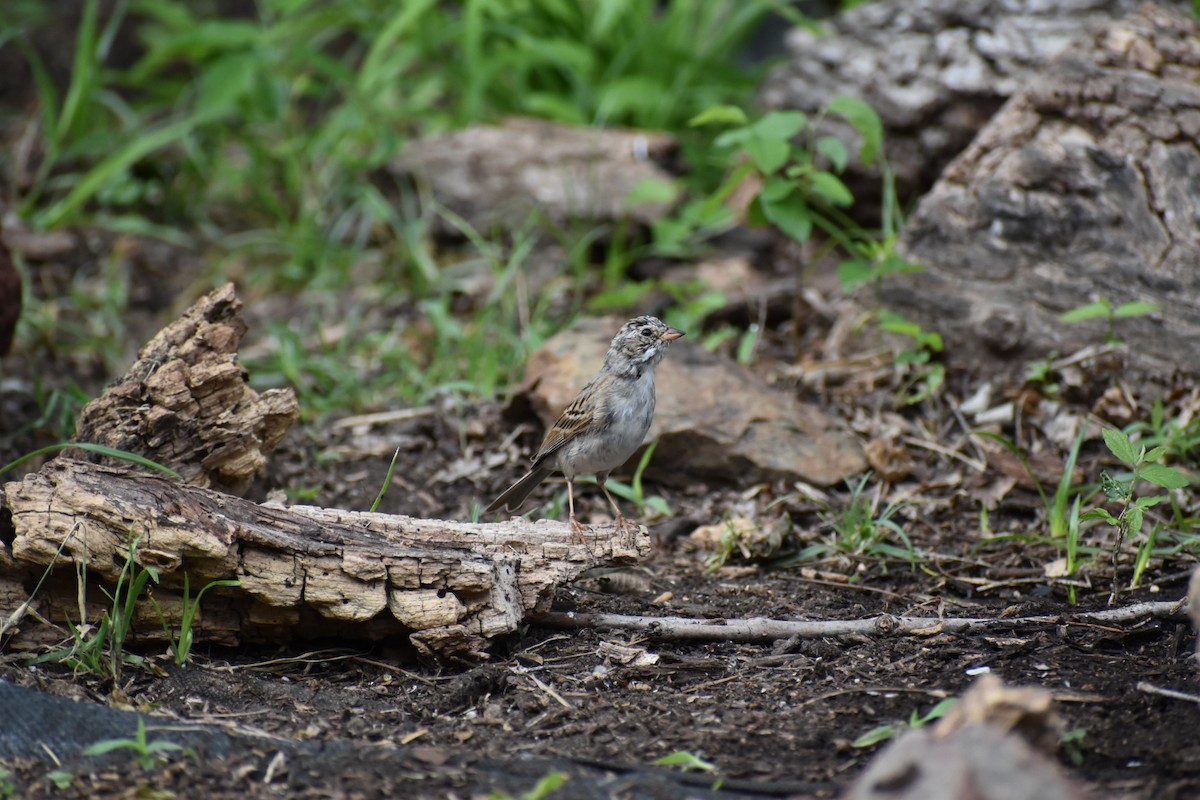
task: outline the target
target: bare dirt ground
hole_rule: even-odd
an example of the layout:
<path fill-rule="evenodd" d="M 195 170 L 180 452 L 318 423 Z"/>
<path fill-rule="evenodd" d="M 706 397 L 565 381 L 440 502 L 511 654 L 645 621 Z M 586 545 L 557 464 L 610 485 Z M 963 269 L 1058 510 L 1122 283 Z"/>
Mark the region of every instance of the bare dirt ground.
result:
<path fill-rule="evenodd" d="M 561 630 L 532 621 L 479 664 L 438 664 L 419 660 L 405 642 L 296 641 L 280 648 L 199 649 L 189 666 L 175 667 L 151 650 L 163 674 L 131 670 L 121 687 L 52 664 L 28 665 L 28 653 L 0 652 L 0 679 L 55 695 L 138 710 L 157 731 L 188 720 L 226 731 L 235 744 L 201 746 L 146 767 L 126 753 L 56 764 L 44 755 L 7 762 L 17 797 L 470 797 L 496 790 L 521 795 L 554 770 L 571 775 L 553 797 L 663 797 L 714 796 L 837 797 L 879 748 L 853 746 L 854 739 L 879 725 L 900 723 L 965 690 L 984 669 L 1012 684 L 1047 688 L 1067 728 L 1083 736 L 1054 757 L 1099 797 L 1180 798 L 1200 796 L 1200 759 L 1195 758 L 1195 704 L 1144 692 L 1141 683 L 1199 695 L 1190 626 L 1182 618 L 1104 626 L 1072 620 L 1076 612 L 1104 607 L 1109 589 L 1105 533 L 1093 528 L 1096 561 L 1076 577 L 1078 603 L 1068 603 L 1066 580 L 1046 576 L 1062 550 L 1037 538 L 1045 529 L 1045 512 L 1028 478 L 997 450 L 978 463 L 955 403 L 988 376 L 951 374 L 942 399 L 896 412 L 892 379 L 861 376 L 818 391 L 800 381 L 776 381 L 847 421 L 867 440 L 889 425 L 899 430 L 906 470 L 883 488 L 885 498 L 903 502 L 895 517 L 921 557 L 914 565 L 893 557 L 835 553 L 793 564 L 800 549 L 831 540 L 829 517 L 852 502 L 844 486 L 817 503 L 783 480 L 735 488 L 649 472 L 650 491 L 663 495 L 675 514 L 650 522 L 656 548 L 640 570 L 560 589 L 554 610 L 697 618 L 858 619 L 883 613 L 928 616 L 932 627 L 922 635 L 737 643 L 723 641 L 671 642 L 615 630 Z M 292 430 L 252 494 L 259 500 L 277 488 L 305 494 L 307 503 L 365 509 L 382 483 L 392 448 L 402 448 L 396 479 L 380 510 L 431 518 L 467 519 L 473 500 L 487 500 L 521 469 L 464 471 L 524 422 L 521 447 L 535 448 L 540 430 L 518 409 L 487 403 L 464 407 L 446 402 L 410 419 L 377 427 L 339 428 L 327 420 Z M 998 375 L 995 394 L 1015 398 L 1023 411 L 1015 433 L 1050 488 L 1061 473 L 1066 451 L 1051 434 L 1066 414 L 1094 411 L 1123 374 L 1100 365 L 1053 397 Z M 735 515 L 784 526 L 779 540 L 712 570 L 691 531 Z M 1165 551 L 1154 558 L 1141 588 L 1123 595 L 1120 603 L 1182 598 L 1193 558 Z M 1057 624 L 1021 625 L 953 636 L 936 629 L 938 616 L 1003 618 L 1060 614 Z M 20 396 L 33 368 L 18 355 L 5 362 L 7 431 L 36 414 Z M 1076 484 L 1094 483 L 1114 464 L 1096 435 L 1084 444 Z M 760 368 L 766 376 L 796 358 L 779 320 Z M 715 774 L 653 766 L 654 759 L 684 750 L 715 764 Z M 0 448 L 4 463 L 38 442 L 30 431 Z M 602 521 L 604 500 L 585 489 L 580 515 Z M 57 767 L 75 776 L 69 788 L 59 788 L 46 776 Z M 1186 401 L 1186 392 L 1165 387 L 1168 412 Z M 1130 388 L 1139 415 L 1156 395 Z M 979 506 L 989 496 L 996 498 L 985 525 Z"/>

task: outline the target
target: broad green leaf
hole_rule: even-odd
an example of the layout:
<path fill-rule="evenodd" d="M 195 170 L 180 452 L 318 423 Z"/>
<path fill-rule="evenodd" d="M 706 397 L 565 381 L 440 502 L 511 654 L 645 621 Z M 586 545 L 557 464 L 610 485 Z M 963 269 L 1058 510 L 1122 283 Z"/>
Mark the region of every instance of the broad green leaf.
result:
<path fill-rule="evenodd" d="M 1136 535 L 1141 531 L 1144 515 L 1144 510 L 1136 504 L 1129 507 L 1125 515 L 1127 526 L 1128 535 Z"/>
<path fill-rule="evenodd" d="M 848 163 L 849 156 L 846 146 L 840 139 L 830 136 L 824 136 L 817 139 L 815 146 L 816 151 L 827 159 L 834 168 L 835 172 L 840 173 L 844 171 Z"/>
<path fill-rule="evenodd" d="M 773 176 L 766 179 L 758 196 L 766 203 L 776 203 L 784 201 L 798 187 L 795 182 L 779 176 Z"/>
<path fill-rule="evenodd" d="M 807 241 L 811 236 L 813 224 L 811 215 L 803 197 L 798 194 L 792 194 L 781 202 L 773 203 L 761 199 L 759 204 L 765 217 L 783 232 L 793 239 L 800 242 Z"/>
<path fill-rule="evenodd" d="M 215 117 L 233 113 L 242 99 L 250 95 L 253 90 L 257 76 L 261 73 L 263 66 L 253 54 L 245 53 L 231 53 L 219 57 L 208 65 L 202 75 L 199 95 L 196 108 L 202 114 L 211 114 Z"/>
<path fill-rule="evenodd" d="M 687 124 L 691 127 L 710 125 L 746 125 L 748 120 L 744 112 L 740 107 L 729 105 L 710 106 L 690 119 Z"/>
<path fill-rule="evenodd" d="M 843 95 L 833 98 L 828 105 L 829 110 L 844 117 L 856 128 L 863 140 L 859 155 L 864 165 L 871 165 L 881 150 L 883 141 L 883 125 L 879 116 L 871 106 L 859 99 Z"/>
<path fill-rule="evenodd" d="M 813 193 L 823 198 L 833 205 L 840 207 L 847 207 L 853 205 L 854 198 L 851 192 L 841 180 L 831 173 L 823 170 L 814 172 L 811 176 L 811 189 Z"/>
<path fill-rule="evenodd" d="M 1176 469 L 1160 464 L 1146 464 L 1135 471 L 1138 477 L 1165 488 L 1176 489 L 1187 487 L 1190 482 L 1186 475 Z"/>
<path fill-rule="evenodd" d="M 1136 464 L 1139 456 L 1139 449 L 1134 446 L 1127 434 L 1120 430 L 1112 428 L 1103 428 L 1102 434 L 1108 448 L 1116 458 L 1130 465 Z"/>
<path fill-rule="evenodd" d="M 1142 457 L 1145 462 L 1155 462 L 1162 458 L 1166 451 L 1165 446 L 1156 446 L 1145 453 Z"/>
<path fill-rule="evenodd" d="M 1079 322 L 1108 317 L 1111 309 L 1110 304 L 1104 300 L 1078 307 L 1059 314 L 1060 321 L 1071 323 Z"/>
<path fill-rule="evenodd" d="M 1122 502 L 1128 495 L 1131 487 L 1129 483 L 1117 480 L 1110 475 L 1107 471 L 1103 471 L 1101 475 L 1101 489 L 1109 501 L 1114 502 Z"/>
<path fill-rule="evenodd" d="M 861 259 L 842 261 L 837 268 L 837 274 L 843 293 L 849 293 L 874 279 L 875 273 L 872 263 Z"/>
<path fill-rule="evenodd" d="M 1109 512 L 1105 509 L 1101 508 L 1096 508 L 1088 511 L 1079 516 L 1080 521 L 1101 520 L 1112 525 L 1118 525 L 1118 520 Z"/>
<path fill-rule="evenodd" d="M 769 112 L 753 124 L 752 128 L 756 134 L 765 138 L 778 140 L 786 142 L 801 131 L 807 123 L 807 117 L 803 112 L 795 111 Z"/>
<path fill-rule="evenodd" d="M 786 139 L 780 139 L 772 137 L 765 137 L 755 132 L 742 143 L 742 147 L 762 173 L 770 175 L 776 172 L 787 163 L 791 148 Z"/>

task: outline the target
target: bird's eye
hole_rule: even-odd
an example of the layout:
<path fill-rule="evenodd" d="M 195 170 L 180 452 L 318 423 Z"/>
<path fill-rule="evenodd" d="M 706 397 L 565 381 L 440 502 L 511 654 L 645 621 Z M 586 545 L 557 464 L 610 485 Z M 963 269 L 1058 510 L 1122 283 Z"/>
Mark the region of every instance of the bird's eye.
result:
<path fill-rule="evenodd" d="M 640 330 L 642 336 L 649 338 L 653 336 L 654 332 L 652 328 L 649 327 L 645 327 Z"/>

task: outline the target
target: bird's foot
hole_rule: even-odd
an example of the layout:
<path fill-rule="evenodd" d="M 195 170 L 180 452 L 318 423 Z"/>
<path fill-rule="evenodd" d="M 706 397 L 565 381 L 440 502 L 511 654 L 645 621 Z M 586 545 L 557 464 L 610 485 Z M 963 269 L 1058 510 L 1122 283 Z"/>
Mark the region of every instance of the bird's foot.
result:
<path fill-rule="evenodd" d="M 575 516 L 571 515 L 569 519 L 570 525 L 573 533 L 574 539 L 577 544 L 585 544 L 584 533 L 586 526 L 579 523 Z"/>

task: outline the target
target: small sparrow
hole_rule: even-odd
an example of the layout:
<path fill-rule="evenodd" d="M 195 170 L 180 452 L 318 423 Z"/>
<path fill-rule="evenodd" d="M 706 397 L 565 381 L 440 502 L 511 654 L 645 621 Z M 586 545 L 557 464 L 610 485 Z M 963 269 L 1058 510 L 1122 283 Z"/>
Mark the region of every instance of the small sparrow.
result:
<path fill-rule="evenodd" d="M 530 471 L 488 506 L 485 513 L 492 513 L 503 507 L 510 511 L 518 509 L 532 491 L 554 470 L 563 473 L 567 480 L 570 524 L 578 536 L 582 528 L 576 520 L 573 501 L 573 481 L 580 473 L 595 473 L 598 483 L 614 510 L 618 527 L 624 529 L 627 523 L 605 484 L 610 471 L 624 463 L 642 443 L 651 423 L 655 407 L 654 373 L 670 342 L 685 334 L 652 316 L 641 316 L 628 321 L 613 338 L 600 371 L 579 393 L 548 432 L 532 463 Z"/>

